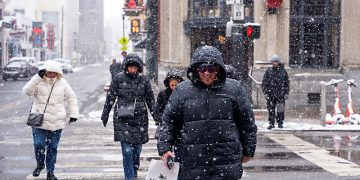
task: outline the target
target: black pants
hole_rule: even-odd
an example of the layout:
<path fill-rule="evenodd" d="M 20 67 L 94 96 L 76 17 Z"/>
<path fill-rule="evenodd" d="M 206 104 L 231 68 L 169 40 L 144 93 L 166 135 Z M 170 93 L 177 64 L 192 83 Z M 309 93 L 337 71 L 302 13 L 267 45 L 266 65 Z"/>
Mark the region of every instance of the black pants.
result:
<path fill-rule="evenodd" d="M 269 98 L 267 101 L 267 108 L 269 113 L 269 117 L 268 118 L 269 124 L 274 125 L 275 123 L 275 119 L 277 122 L 277 124 L 283 124 L 285 116 L 285 102 L 284 98 Z"/>

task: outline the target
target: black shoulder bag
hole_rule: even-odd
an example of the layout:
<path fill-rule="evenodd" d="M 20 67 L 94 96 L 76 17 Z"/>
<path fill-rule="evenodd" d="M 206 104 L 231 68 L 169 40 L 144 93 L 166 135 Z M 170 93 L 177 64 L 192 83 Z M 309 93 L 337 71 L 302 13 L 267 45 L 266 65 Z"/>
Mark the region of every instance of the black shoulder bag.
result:
<path fill-rule="evenodd" d="M 137 97 L 135 97 L 135 100 L 133 104 L 121 105 L 118 107 L 117 112 L 117 117 L 120 119 L 124 118 L 128 118 L 130 119 L 135 117 L 135 110 L 137 99 Z M 139 77 L 137 89 L 138 89 L 141 79 L 141 77 Z"/>
<path fill-rule="evenodd" d="M 43 121 L 45 112 L 48 104 L 49 102 L 50 97 L 55 84 L 55 82 L 52 87 L 49 95 L 47 101 L 46 105 L 42 114 L 36 113 L 31 113 L 32 106 L 31 105 L 29 116 L 27 120 L 27 125 L 33 127 L 38 127 L 42 126 Z"/>

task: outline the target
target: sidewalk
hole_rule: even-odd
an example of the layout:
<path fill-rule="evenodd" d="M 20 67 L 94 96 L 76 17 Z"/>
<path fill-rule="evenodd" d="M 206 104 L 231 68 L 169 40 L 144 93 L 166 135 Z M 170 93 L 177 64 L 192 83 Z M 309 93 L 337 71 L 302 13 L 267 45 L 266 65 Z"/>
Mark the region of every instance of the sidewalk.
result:
<path fill-rule="evenodd" d="M 255 117 L 259 132 L 271 132 L 275 131 L 279 132 L 284 131 L 360 131 L 360 125 L 326 125 L 324 126 L 320 124 L 320 119 L 301 118 L 295 117 L 285 117 L 284 126 L 284 128 L 280 129 L 276 126 L 273 130 L 269 130 L 266 128 L 270 125 L 269 124 L 267 120 L 267 114 L 265 117 L 262 113 L 262 115 L 257 115 L 256 110 L 255 111 Z"/>

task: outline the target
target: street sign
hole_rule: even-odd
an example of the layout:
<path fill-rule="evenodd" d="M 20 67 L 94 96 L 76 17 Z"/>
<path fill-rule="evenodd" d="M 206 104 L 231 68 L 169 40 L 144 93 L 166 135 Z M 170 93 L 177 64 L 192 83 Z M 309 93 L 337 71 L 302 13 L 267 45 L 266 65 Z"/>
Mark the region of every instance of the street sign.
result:
<path fill-rule="evenodd" d="M 129 39 L 124 36 L 123 37 L 119 39 L 119 43 L 124 46 L 128 44 L 129 43 Z"/>
<path fill-rule="evenodd" d="M 243 1 L 245 0 L 235 0 L 235 4 L 241 4 L 241 5 L 245 3 Z"/>
<path fill-rule="evenodd" d="M 233 14 L 232 18 L 235 22 L 236 21 L 244 20 L 244 4 L 233 4 Z"/>
<path fill-rule="evenodd" d="M 125 51 L 127 50 L 127 46 L 125 45 L 123 45 L 120 50 Z"/>
<path fill-rule="evenodd" d="M 226 0 L 226 5 L 240 4 L 244 4 L 243 1 L 245 0 Z"/>
<path fill-rule="evenodd" d="M 230 5 L 235 4 L 235 0 L 226 0 L 226 5 Z"/>

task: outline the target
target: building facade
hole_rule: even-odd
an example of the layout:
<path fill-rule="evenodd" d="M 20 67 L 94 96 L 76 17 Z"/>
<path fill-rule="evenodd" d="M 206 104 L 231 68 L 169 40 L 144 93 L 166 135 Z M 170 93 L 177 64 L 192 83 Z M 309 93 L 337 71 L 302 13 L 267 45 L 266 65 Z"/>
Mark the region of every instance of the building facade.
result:
<path fill-rule="evenodd" d="M 266 1 L 245 0 L 245 19 L 240 23 L 255 22 L 261 24 L 261 38 L 253 41 L 253 48 L 249 49 L 246 61 L 242 66 L 249 68 L 240 70 L 246 75 L 252 69 L 252 76 L 261 81 L 263 75 L 269 64 L 270 57 L 275 54 L 280 56 L 290 76 L 291 84 L 291 91 L 289 100 L 287 104 L 287 109 L 315 109 L 315 114 L 319 114 L 320 88 L 319 82 L 337 78 L 349 79 L 358 77 L 360 64 L 360 51 L 355 50 L 360 47 L 360 29 L 357 21 L 360 17 L 360 2 L 356 0 L 298 0 L 278 1 L 282 4 L 274 9 L 269 8 Z M 189 64 L 192 53 L 196 47 L 203 45 L 212 45 L 218 47 L 222 52 L 226 63 L 230 64 L 236 61 L 233 57 L 238 51 L 242 51 L 246 48 L 241 46 L 237 49 L 231 48 L 237 42 L 225 37 L 226 24 L 234 12 L 233 7 L 226 4 L 226 0 L 191 0 L 178 2 L 173 0 L 159 0 L 158 39 L 158 59 L 160 65 L 185 67 Z M 260 108 L 266 106 L 261 90 L 258 85 L 253 84 L 252 95 L 254 105 Z M 332 87 L 328 87 L 327 100 L 328 107 L 332 107 L 334 94 Z M 345 91 L 342 99 L 343 103 L 347 102 Z M 342 88 L 346 90 L 346 83 L 342 83 Z M 355 100 L 355 104 L 360 104 L 360 100 Z M 360 95 L 357 91 L 353 96 Z"/>
<path fill-rule="evenodd" d="M 39 60 L 44 60 L 58 58 L 73 60 L 73 64 L 76 64 L 73 58 L 74 51 L 76 50 L 76 35 L 78 34 L 79 20 L 80 13 L 79 12 L 78 0 L 61 0 L 50 3 L 45 0 L 30 0 L 26 1 L 18 0 L 13 0 L 7 5 L 12 12 L 16 14 L 21 14 L 25 18 L 41 26 L 41 28 L 44 32 L 42 39 L 42 44 L 31 47 L 31 51 L 25 55 L 28 56 L 35 56 Z M 32 36 L 28 39 L 34 38 Z"/>
<path fill-rule="evenodd" d="M 79 0 L 79 12 L 81 13 L 79 21 L 79 26 L 78 43 L 79 47 L 78 51 L 81 53 L 80 64 L 87 64 L 97 62 L 103 62 L 104 58 L 103 54 L 105 53 L 104 32 L 104 4 L 103 0 Z"/>
<path fill-rule="evenodd" d="M 3 20 L 3 18 L 6 2 L 5 4 L 4 0 L 0 0 L 0 22 L 1 20 L 0 29 L 0 49 L 1 47 L 0 54 L 0 71 L 5 66 L 9 59 L 8 56 L 8 43 L 7 38 L 9 34 L 9 29 L 5 27 L 5 24 Z"/>
<path fill-rule="evenodd" d="M 312 112 L 319 115 L 320 92 L 320 82 L 335 79 L 353 79 L 358 80 L 360 60 L 359 51 L 355 50 L 360 47 L 359 39 L 360 35 L 359 23 L 355 23 L 360 18 L 360 14 L 357 10 L 360 6 L 360 2 L 355 0 L 315 0 L 311 1 L 299 0 L 292 0 L 288 1 L 283 1 L 282 5 L 277 9 L 277 13 L 267 13 L 266 3 L 255 1 L 255 22 L 262 24 L 261 38 L 255 42 L 254 55 L 255 63 L 254 76 L 260 81 L 265 70 L 266 64 L 273 54 L 279 55 L 286 67 L 291 79 L 291 91 L 288 105 L 286 106 L 290 109 L 306 109 L 302 112 Z M 328 86 L 326 95 L 328 111 L 329 113 L 334 102 L 335 94 L 332 86 Z M 347 87 L 346 82 L 339 85 L 342 91 L 340 100 L 344 108 L 347 101 L 346 89 Z M 263 100 L 261 91 L 253 91 L 253 97 L 260 97 L 258 102 L 259 106 L 264 106 L 265 102 Z M 354 90 L 354 96 L 357 97 L 360 93 Z M 360 104 L 359 100 L 355 99 L 354 104 Z"/>

